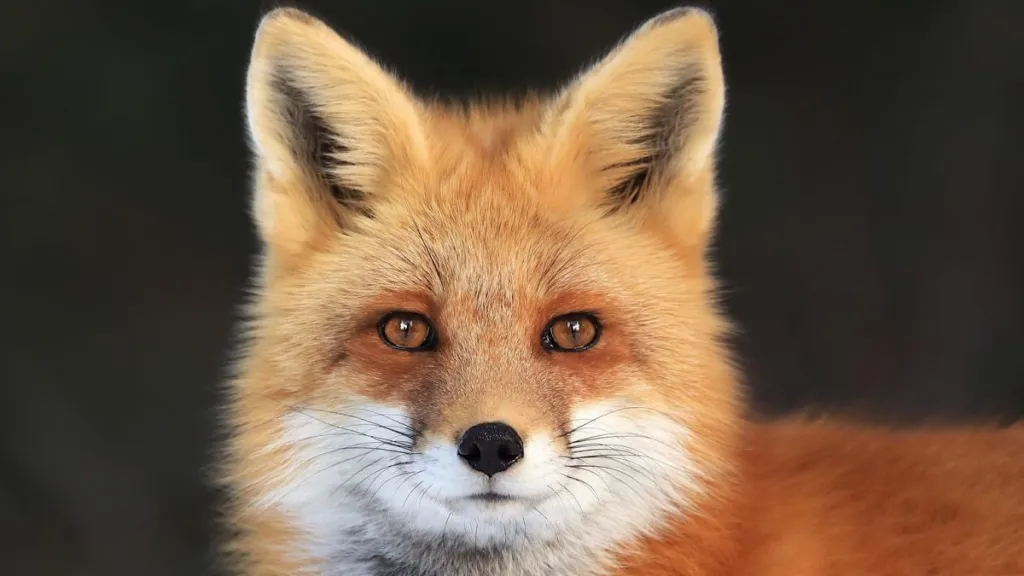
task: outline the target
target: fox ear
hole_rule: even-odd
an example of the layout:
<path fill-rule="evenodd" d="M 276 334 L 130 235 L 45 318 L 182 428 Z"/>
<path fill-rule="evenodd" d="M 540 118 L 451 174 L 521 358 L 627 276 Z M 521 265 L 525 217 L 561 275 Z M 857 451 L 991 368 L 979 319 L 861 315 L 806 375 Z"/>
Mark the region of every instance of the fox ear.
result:
<path fill-rule="evenodd" d="M 717 202 L 713 188 L 715 150 L 723 115 L 725 91 L 716 27 L 710 15 L 701 9 L 679 8 L 652 18 L 620 43 L 611 53 L 575 80 L 553 103 L 550 120 L 554 150 L 553 157 L 560 161 L 581 164 L 596 178 L 600 203 L 610 211 L 629 210 L 634 205 L 652 207 L 686 235 L 685 241 L 702 241 L 712 223 Z"/>
<path fill-rule="evenodd" d="M 261 236 L 272 252 L 295 252 L 307 247 L 323 235 L 357 223 L 360 218 L 372 217 L 370 202 L 387 178 L 401 177 L 402 171 L 415 171 L 424 145 L 418 102 L 399 83 L 358 48 L 346 41 L 321 21 L 296 9 L 280 8 L 265 15 L 257 30 L 247 76 L 246 103 L 248 126 L 257 166 L 256 190 L 253 199 L 253 214 Z"/>

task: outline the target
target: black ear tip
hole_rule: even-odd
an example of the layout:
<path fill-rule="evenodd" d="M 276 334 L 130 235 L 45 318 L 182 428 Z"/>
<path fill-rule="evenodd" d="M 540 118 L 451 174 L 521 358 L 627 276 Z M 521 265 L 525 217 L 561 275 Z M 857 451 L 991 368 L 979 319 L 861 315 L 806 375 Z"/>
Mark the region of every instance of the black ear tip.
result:
<path fill-rule="evenodd" d="M 326 22 L 323 18 L 310 8 L 280 0 L 266 1 L 262 3 L 260 11 L 260 22 L 263 23 L 274 20 L 283 19 L 304 23 L 308 25 L 312 25 Z"/>
<path fill-rule="evenodd" d="M 714 13 L 710 7 L 701 3 L 688 3 L 688 4 L 669 9 L 653 17 L 647 22 L 646 27 L 658 27 L 686 17 L 701 17 L 709 21 L 714 25 L 717 20 Z"/>

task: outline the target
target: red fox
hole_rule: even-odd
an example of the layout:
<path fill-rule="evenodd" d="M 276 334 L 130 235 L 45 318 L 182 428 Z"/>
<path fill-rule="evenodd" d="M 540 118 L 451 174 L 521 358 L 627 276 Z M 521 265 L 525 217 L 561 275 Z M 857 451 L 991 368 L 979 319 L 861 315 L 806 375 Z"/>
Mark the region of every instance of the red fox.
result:
<path fill-rule="evenodd" d="M 315 17 L 282 7 L 265 16 L 256 32 L 246 87 L 247 123 L 255 159 L 252 216 L 264 247 L 225 418 L 229 431 L 219 476 L 231 497 L 225 516 L 234 534 L 225 554 L 238 572 L 253 575 L 433 576 L 534 575 L 843 576 L 925 575 L 992 576 L 1024 574 L 1024 429 L 974 426 L 895 430 L 829 419 L 760 421 L 749 416 L 740 376 L 725 340 L 732 329 L 719 304 L 709 248 L 716 221 L 715 163 L 726 98 L 716 23 L 702 9 L 675 9 L 652 18 L 556 94 L 460 107 L 418 98 L 394 75 Z"/>

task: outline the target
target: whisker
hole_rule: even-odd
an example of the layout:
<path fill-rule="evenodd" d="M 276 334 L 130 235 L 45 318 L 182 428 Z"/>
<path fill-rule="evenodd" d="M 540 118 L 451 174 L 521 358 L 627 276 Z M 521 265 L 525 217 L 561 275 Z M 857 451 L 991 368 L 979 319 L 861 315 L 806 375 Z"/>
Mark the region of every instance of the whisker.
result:
<path fill-rule="evenodd" d="M 609 473 L 614 473 L 619 474 L 623 477 L 633 482 L 633 484 L 622 482 L 623 485 L 629 487 L 640 499 L 644 499 L 644 497 L 637 488 L 638 487 L 642 489 L 643 485 L 639 483 L 636 479 L 623 471 L 613 467 L 594 464 L 573 464 L 566 467 L 578 469 L 590 472 L 596 476 L 601 477 L 593 470 L 603 470 Z M 636 484 L 636 487 L 632 485 Z"/>
<path fill-rule="evenodd" d="M 394 453 L 407 455 L 411 453 L 390 449 L 361 445 L 359 446 L 345 446 L 333 448 L 310 457 L 299 463 L 298 467 L 307 465 L 326 456 L 349 450 L 363 450 L 367 453 L 372 452 L 381 452 Z M 332 463 L 328 468 L 345 463 L 360 456 L 353 456 L 352 458 L 346 459 L 339 462 Z M 317 472 L 309 476 L 316 476 Z"/>
<path fill-rule="evenodd" d="M 361 406 L 351 406 L 350 409 L 364 411 L 389 420 L 398 426 L 406 428 L 411 434 L 417 434 L 420 432 L 414 427 L 407 423 L 397 419 L 392 416 Z"/>
<path fill-rule="evenodd" d="M 351 435 L 363 436 L 372 439 L 380 445 L 388 441 L 347 427 L 336 427 L 329 431 L 294 439 L 290 439 L 286 442 L 280 442 L 275 445 L 271 445 L 271 447 L 283 446 L 292 446 L 323 438 L 336 437 L 342 437 L 348 434 Z M 400 447 L 411 452 L 411 444 L 404 444 L 400 442 L 394 442 L 399 445 L 392 447 L 398 448 Z M 365 426 L 362 423 L 355 426 Z"/>
<path fill-rule="evenodd" d="M 333 462 L 309 475 L 302 478 L 300 482 L 285 492 L 281 494 L 265 507 L 268 509 L 274 508 L 276 505 L 289 496 L 296 490 L 314 477 L 326 471 L 334 468 L 354 459 L 361 459 L 366 457 L 369 453 L 373 452 L 373 449 L 364 449 L 363 453 L 359 455 L 339 461 Z M 333 450 L 318 456 L 319 457 L 329 455 L 337 450 Z M 314 457 L 310 462 L 316 459 Z"/>
<path fill-rule="evenodd" d="M 421 506 L 424 499 L 428 494 L 429 490 L 429 488 L 425 489 L 423 489 L 420 496 L 420 499 L 417 504 L 417 508 Z"/>
<path fill-rule="evenodd" d="M 447 533 L 447 526 L 453 513 L 454 512 L 450 510 L 442 529 L 441 534 L 441 538 L 442 546 L 443 548 Z"/>
<path fill-rule="evenodd" d="M 614 453 L 621 456 L 630 456 L 643 459 L 656 460 L 656 458 L 640 450 L 627 445 L 615 444 L 588 444 L 581 448 L 574 449 L 570 451 L 570 457 L 577 458 L 591 457 L 592 454 L 610 453 Z"/>
<path fill-rule="evenodd" d="M 614 439 L 618 438 L 623 439 L 641 439 L 659 444 L 673 451 L 679 450 L 680 446 L 671 444 L 655 437 L 640 434 L 630 433 L 616 433 L 613 437 L 612 435 L 588 437 L 572 442 L 566 444 L 571 448 L 585 442 L 598 439 Z"/>
<path fill-rule="evenodd" d="M 411 443 L 405 443 L 355 430 L 350 428 L 337 425 L 309 416 L 315 419 L 336 430 L 340 430 L 352 434 L 361 436 L 401 449 L 411 449 Z M 308 415 L 302 412 L 297 412 L 301 414 Z"/>
<path fill-rule="evenodd" d="M 422 470 L 414 470 L 411 474 L 406 476 L 398 485 L 395 490 L 396 496 L 404 484 L 411 479 L 415 477 L 423 472 Z"/>
<path fill-rule="evenodd" d="M 382 482 L 370 497 L 371 500 L 375 499 L 377 495 L 383 487 L 385 485 L 389 482 L 395 479 L 403 477 L 407 478 L 411 475 L 414 475 L 418 473 L 417 471 L 407 471 L 405 472 L 398 472 L 390 477 L 389 479 Z M 406 465 L 411 462 L 405 462 Z M 400 482 L 399 487 L 402 486 Z M 396 490 L 397 493 L 397 487 Z"/>
<path fill-rule="evenodd" d="M 403 509 L 411 496 L 426 480 L 421 480 L 411 488 L 406 498 L 403 502 Z M 426 495 L 426 490 L 423 490 L 423 494 Z M 421 503 L 422 501 L 422 495 L 421 497 Z"/>
<path fill-rule="evenodd" d="M 372 487 L 377 478 L 381 476 L 385 472 L 390 469 L 400 466 L 409 464 L 411 461 L 401 461 L 396 463 L 394 462 L 388 465 L 383 466 L 363 479 L 364 480 L 357 481 L 349 485 L 346 495 L 352 495 L 356 489 L 363 488 L 365 483 L 367 489 Z"/>
<path fill-rule="evenodd" d="M 343 412 L 309 407 L 302 407 L 303 409 L 330 414 L 343 417 L 350 418 L 361 421 L 368 425 L 375 426 L 412 440 L 416 438 L 415 434 L 416 430 L 403 423 L 383 414 L 378 413 L 365 408 L 357 408 L 391 420 L 410 429 L 406 432 L 389 427 L 365 418 Z"/>
<path fill-rule="evenodd" d="M 647 455 L 640 451 L 625 445 L 607 444 L 594 444 L 587 445 L 582 448 L 573 450 L 571 452 L 572 457 L 576 457 L 580 455 L 609 450 L 615 451 L 621 454 L 627 454 L 642 457 L 647 457 Z"/>
<path fill-rule="evenodd" d="M 569 494 L 577 504 L 579 508 L 581 515 L 584 514 L 584 510 L 578 498 L 570 491 L 566 485 L 559 482 L 555 482 L 562 488 L 562 491 Z M 561 496 L 561 494 L 553 488 L 549 486 L 549 489 L 557 496 Z"/>
<path fill-rule="evenodd" d="M 237 424 L 238 427 L 253 431 L 269 425 L 283 418 L 287 414 L 286 412 L 277 414 L 262 421 L 257 423 L 243 423 Z"/>
<path fill-rule="evenodd" d="M 582 428 L 613 414 L 627 410 L 646 410 L 654 412 L 664 417 L 670 421 L 684 428 L 686 426 L 679 422 L 671 415 L 656 409 L 644 406 L 626 406 L 613 409 L 598 416 L 594 417 L 558 436 L 556 438 L 564 437 L 576 432 Z"/>
<path fill-rule="evenodd" d="M 342 427 L 307 413 L 300 408 L 287 404 L 281 403 L 296 413 L 301 414 L 332 428 L 341 429 Z M 373 436 L 368 434 L 349 430 L 349 432 L 362 435 L 372 439 L 393 444 L 396 447 L 403 447 L 401 444 L 392 440 Z M 328 411 L 318 410 L 319 411 L 331 413 Z M 372 422 L 364 420 L 366 422 L 373 424 Z M 381 426 L 383 430 L 388 428 Z"/>
<path fill-rule="evenodd" d="M 553 523 L 549 520 L 547 516 L 545 515 L 534 505 L 532 507 L 533 511 L 540 515 L 547 522 L 551 528 L 553 532 L 557 531 Z M 525 529 L 525 516 L 524 518 L 524 531 Z"/>
<path fill-rule="evenodd" d="M 604 455 L 602 456 L 591 456 L 571 459 L 575 462 L 583 462 L 589 466 L 591 461 L 610 461 L 624 466 L 628 469 L 645 475 L 645 477 L 653 483 L 657 485 L 657 479 L 653 473 L 645 467 L 641 466 L 637 466 L 633 463 L 628 461 L 622 460 L 621 457 L 615 456 Z"/>
<path fill-rule="evenodd" d="M 612 451 L 616 457 L 623 458 L 631 457 L 636 459 L 653 463 L 682 474 L 689 475 L 694 471 L 671 463 L 659 458 L 622 446 L 609 445 L 607 446 L 601 446 L 589 447 L 583 450 L 573 451 L 569 458 L 573 458 L 581 460 L 592 459 L 599 459 L 606 456 L 611 457 L 605 453 L 604 456 L 602 451 L 607 450 Z"/>
<path fill-rule="evenodd" d="M 653 440 L 655 439 L 643 434 L 617 431 L 618 432 L 610 432 L 592 435 L 567 442 L 567 445 L 574 446 L 587 442 L 600 440 L 615 439 L 636 439 Z"/>
<path fill-rule="evenodd" d="M 600 501 L 600 497 L 598 493 L 589 483 L 570 474 L 560 472 L 560 474 L 571 480 L 578 482 L 582 484 L 588 488 L 594 495 L 597 500 Z"/>
<path fill-rule="evenodd" d="M 366 465 L 355 472 L 351 475 L 344 481 L 337 486 L 331 493 L 332 497 L 340 489 L 344 487 L 348 486 L 352 479 L 371 466 L 378 463 L 386 458 L 379 458 Z"/>
<path fill-rule="evenodd" d="M 387 415 L 362 407 L 357 406 L 352 408 L 363 410 L 382 417 L 387 418 L 399 425 L 408 428 L 410 432 L 403 432 L 383 425 L 361 417 L 339 411 L 335 411 L 306 406 L 298 406 L 277 400 L 264 393 L 265 397 L 285 408 L 308 417 L 329 426 L 336 427 L 338 426 L 305 412 L 306 410 L 355 419 L 372 426 L 376 426 L 412 440 L 415 438 L 418 431 L 407 424 L 397 420 Z M 278 415 L 274 419 L 282 417 L 284 415 Z"/>

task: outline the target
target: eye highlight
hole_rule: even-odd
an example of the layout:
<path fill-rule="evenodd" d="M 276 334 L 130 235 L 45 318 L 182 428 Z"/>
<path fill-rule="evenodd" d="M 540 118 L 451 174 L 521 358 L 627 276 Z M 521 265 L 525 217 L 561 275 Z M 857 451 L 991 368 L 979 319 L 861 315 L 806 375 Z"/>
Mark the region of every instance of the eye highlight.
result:
<path fill-rule="evenodd" d="M 409 312 L 393 312 L 384 316 L 378 323 L 378 332 L 382 341 L 387 345 L 398 350 L 418 352 L 433 350 L 437 344 L 436 332 L 428 319 L 420 314 Z"/>
<path fill-rule="evenodd" d="M 573 313 L 554 318 L 546 327 L 541 337 L 542 346 L 548 351 L 569 352 L 577 352 L 586 350 L 594 346 L 599 340 L 601 328 L 597 318 L 590 314 L 584 313 Z"/>

